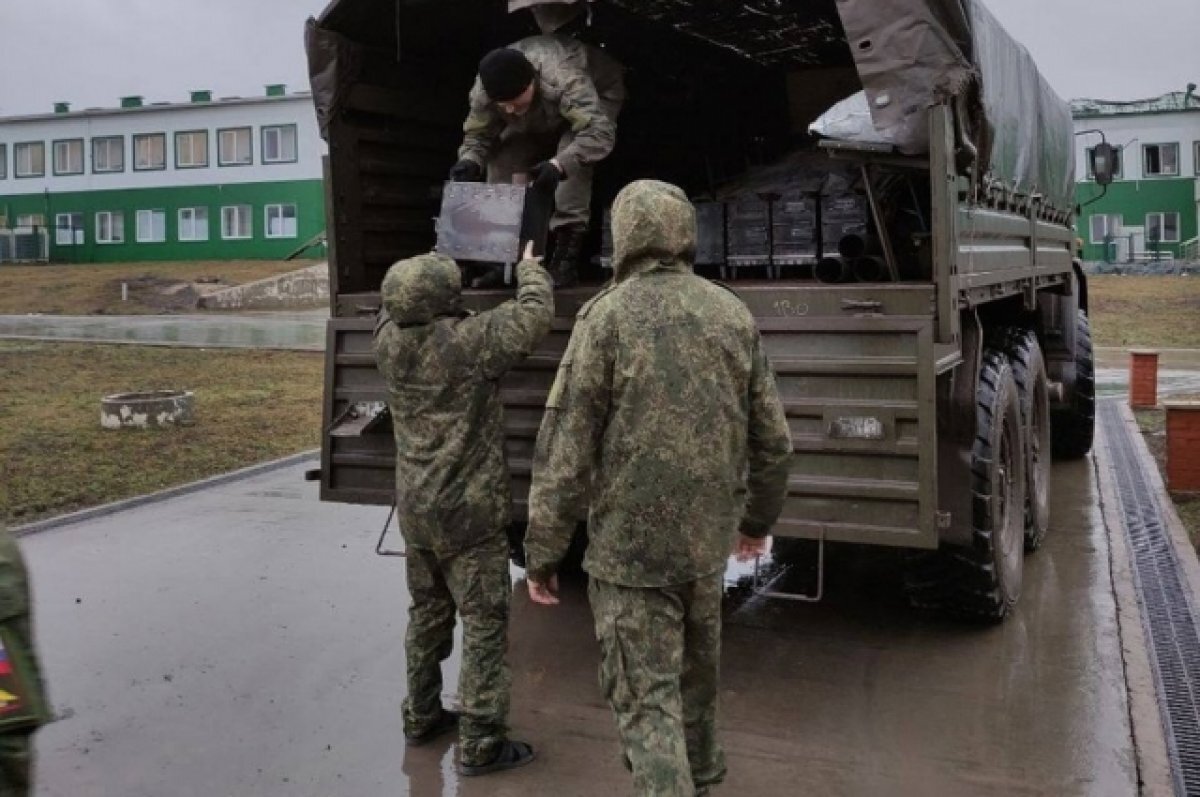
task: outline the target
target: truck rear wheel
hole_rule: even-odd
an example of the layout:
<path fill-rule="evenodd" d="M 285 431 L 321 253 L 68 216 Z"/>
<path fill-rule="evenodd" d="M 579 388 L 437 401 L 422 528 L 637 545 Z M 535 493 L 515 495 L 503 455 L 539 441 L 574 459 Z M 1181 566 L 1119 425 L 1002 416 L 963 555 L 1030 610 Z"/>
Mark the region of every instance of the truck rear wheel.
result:
<path fill-rule="evenodd" d="M 1007 335 L 1006 352 L 1011 363 L 1018 390 L 1025 440 L 1026 499 L 1025 508 L 1025 549 L 1032 552 L 1040 546 L 1048 529 L 1049 517 L 1049 487 L 1051 463 L 1051 451 L 1048 380 L 1044 357 L 1036 334 L 1033 330 L 1016 328 Z"/>
<path fill-rule="evenodd" d="M 1076 336 L 1074 356 L 1075 368 L 1075 384 L 1070 392 L 1069 401 L 1066 407 L 1052 411 L 1051 422 L 1053 457 L 1064 459 L 1080 459 L 1091 450 L 1094 437 L 1095 407 L 1095 388 L 1094 357 L 1088 315 L 1083 309 L 1077 309 Z"/>
<path fill-rule="evenodd" d="M 916 558 L 905 582 L 914 605 L 941 609 L 957 615 L 992 621 L 1002 620 L 1019 598 L 1023 575 L 1026 475 L 1019 390 L 1011 361 L 1001 349 L 989 348 L 983 354 L 976 394 L 976 433 L 971 453 L 972 513 L 972 543 L 969 547 L 944 544 L 938 551 Z"/>

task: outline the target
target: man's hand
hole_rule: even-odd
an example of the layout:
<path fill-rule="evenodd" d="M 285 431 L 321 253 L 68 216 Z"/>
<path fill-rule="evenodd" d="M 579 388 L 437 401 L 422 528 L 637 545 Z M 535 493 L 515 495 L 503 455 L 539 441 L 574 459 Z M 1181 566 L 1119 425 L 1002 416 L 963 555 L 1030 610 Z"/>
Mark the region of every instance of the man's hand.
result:
<path fill-rule="evenodd" d="M 748 562 L 767 554 L 771 548 L 771 537 L 767 536 L 760 538 L 755 538 L 739 533 L 733 551 L 735 558 L 740 562 Z"/>
<path fill-rule="evenodd" d="M 531 578 L 527 578 L 527 582 L 530 599 L 535 603 L 545 605 L 558 605 L 560 601 L 557 595 L 558 591 L 558 579 L 555 573 L 544 583 L 536 581 Z"/>
<path fill-rule="evenodd" d="M 451 169 L 449 175 L 450 180 L 454 182 L 479 182 L 483 180 L 484 174 L 482 166 L 473 160 L 469 159 L 460 159 Z"/>
<path fill-rule="evenodd" d="M 534 254 L 534 245 L 533 241 L 528 241 L 525 246 L 523 254 L 523 260 L 534 260 L 541 266 L 543 258 L 540 256 Z"/>
<path fill-rule="evenodd" d="M 565 176 L 560 165 L 552 159 L 537 164 L 529 171 L 534 187 L 541 191 L 552 192 L 556 189 L 558 184 Z"/>

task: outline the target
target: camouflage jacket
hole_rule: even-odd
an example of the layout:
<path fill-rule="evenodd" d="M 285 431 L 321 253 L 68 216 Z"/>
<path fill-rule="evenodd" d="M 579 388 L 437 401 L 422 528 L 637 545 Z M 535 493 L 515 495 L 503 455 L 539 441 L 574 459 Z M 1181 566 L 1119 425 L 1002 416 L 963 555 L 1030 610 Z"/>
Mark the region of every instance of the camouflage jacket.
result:
<path fill-rule="evenodd" d="M 543 35 L 524 39 L 510 46 L 525 53 L 537 72 L 537 86 L 533 106 L 522 116 L 504 114 L 488 96 L 477 78 L 469 99 L 470 110 L 464 125 L 464 139 L 458 157 L 486 165 L 501 138 L 524 133 L 550 133 L 567 128 L 574 134 L 556 156 L 569 178 L 580 166 L 593 165 L 610 155 L 616 140 L 615 119 L 625 96 L 622 67 L 601 50 L 567 36 Z"/>
<path fill-rule="evenodd" d="M 517 297 L 489 311 L 472 316 L 462 311 L 459 268 L 450 258 L 432 253 L 393 265 L 382 285 L 383 312 L 375 336 L 375 357 L 386 386 L 396 445 L 396 483 L 398 514 L 405 543 L 447 555 L 461 551 L 504 529 L 510 521 L 510 479 L 504 456 L 499 380 L 503 374 L 527 356 L 547 333 L 554 313 L 550 276 L 535 260 L 519 263 Z"/>
<path fill-rule="evenodd" d="M 582 308 L 552 389 L 536 444 L 526 551 L 530 578 L 543 579 L 559 565 L 577 521 L 587 516 L 590 542 L 583 566 L 595 578 L 627 586 L 652 587 L 684 583 L 722 569 L 737 530 L 754 537 L 766 536 L 780 513 L 786 493 L 792 442 L 775 381 L 752 315 L 735 293 L 691 273 L 695 241 L 695 211 L 680 189 L 652 181 L 639 181 L 624 189 L 613 206 L 614 285 Z"/>

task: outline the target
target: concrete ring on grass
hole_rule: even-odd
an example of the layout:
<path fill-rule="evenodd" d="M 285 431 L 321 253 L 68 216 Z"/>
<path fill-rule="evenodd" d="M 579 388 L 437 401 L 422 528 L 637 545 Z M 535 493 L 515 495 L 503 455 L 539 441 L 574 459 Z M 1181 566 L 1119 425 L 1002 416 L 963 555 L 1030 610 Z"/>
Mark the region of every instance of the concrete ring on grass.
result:
<path fill-rule="evenodd" d="M 191 425 L 194 421 L 194 395 L 193 391 L 171 390 L 123 393 L 106 396 L 101 401 L 101 426 L 106 429 L 139 428 L 144 429 Z"/>

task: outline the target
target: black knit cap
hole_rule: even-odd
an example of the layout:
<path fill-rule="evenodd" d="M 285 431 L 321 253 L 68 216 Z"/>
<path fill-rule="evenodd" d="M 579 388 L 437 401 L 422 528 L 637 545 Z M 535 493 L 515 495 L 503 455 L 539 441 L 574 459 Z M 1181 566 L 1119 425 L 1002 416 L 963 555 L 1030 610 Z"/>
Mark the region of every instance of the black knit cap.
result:
<path fill-rule="evenodd" d="M 512 100 L 522 94 L 535 77 L 535 68 L 521 51 L 511 48 L 499 48 L 488 53 L 481 61 L 479 67 L 479 75 L 485 91 L 490 99 L 500 102 Z"/>

